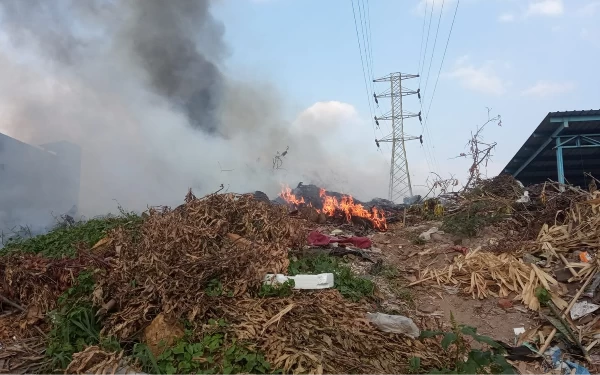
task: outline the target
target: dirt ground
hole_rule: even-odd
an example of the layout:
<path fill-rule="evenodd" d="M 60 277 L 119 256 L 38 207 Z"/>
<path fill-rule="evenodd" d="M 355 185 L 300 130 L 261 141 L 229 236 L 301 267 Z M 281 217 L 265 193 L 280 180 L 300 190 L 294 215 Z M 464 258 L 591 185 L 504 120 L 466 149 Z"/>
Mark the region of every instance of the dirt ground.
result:
<path fill-rule="evenodd" d="M 428 222 L 414 227 L 392 226 L 388 232 L 375 234 L 372 238 L 377 256 L 385 264 L 392 265 L 397 271 L 390 277 L 375 277 L 374 280 L 384 294 L 382 306 L 391 311 L 403 311 L 410 310 L 412 316 L 421 317 L 421 326 L 432 326 L 432 320 L 438 324 L 449 324 L 452 314 L 457 322 L 477 328 L 479 333 L 484 334 L 509 344 L 514 344 L 515 337 L 514 328 L 522 328 L 528 329 L 536 325 L 535 319 L 537 314 L 515 301 L 512 307 L 502 308 L 498 299 L 491 298 L 478 300 L 457 287 L 438 285 L 430 281 L 411 286 L 408 285 L 420 279 L 419 272 L 426 267 L 442 267 L 451 263 L 459 253 L 451 247 L 457 245 L 471 249 L 481 246 L 492 245 L 503 239 L 501 235 L 490 230 L 483 231 L 481 235 L 470 240 L 459 239 L 448 234 L 434 234 L 429 242 L 422 243 L 414 239 L 432 227 L 440 228 L 441 222 Z M 368 274 L 368 270 L 364 269 L 361 273 Z"/>

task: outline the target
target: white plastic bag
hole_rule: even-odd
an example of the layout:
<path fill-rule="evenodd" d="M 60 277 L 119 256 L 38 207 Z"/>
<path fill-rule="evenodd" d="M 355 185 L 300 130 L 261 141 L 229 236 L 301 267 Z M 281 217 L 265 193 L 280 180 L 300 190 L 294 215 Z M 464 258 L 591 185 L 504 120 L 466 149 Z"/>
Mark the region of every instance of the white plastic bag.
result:
<path fill-rule="evenodd" d="M 412 338 L 416 338 L 420 336 L 420 330 L 410 318 L 400 315 L 392 315 L 380 313 L 370 314 L 372 313 L 367 313 L 367 317 L 369 321 L 376 325 L 380 330 L 384 332 L 404 334 Z"/>

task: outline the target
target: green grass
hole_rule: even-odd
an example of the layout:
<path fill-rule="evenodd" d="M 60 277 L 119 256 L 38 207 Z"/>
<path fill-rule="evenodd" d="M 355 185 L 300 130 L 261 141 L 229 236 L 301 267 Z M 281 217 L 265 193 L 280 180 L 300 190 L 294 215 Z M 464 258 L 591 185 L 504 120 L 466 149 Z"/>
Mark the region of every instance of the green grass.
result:
<path fill-rule="evenodd" d="M 499 222 L 506 218 L 508 215 L 505 211 L 501 210 L 497 207 L 490 207 L 484 202 L 477 202 L 472 204 L 464 211 L 459 212 L 453 215 L 444 217 L 441 229 L 445 232 L 465 237 L 475 237 L 482 228 Z"/>
<path fill-rule="evenodd" d="M 60 224 L 48 233 L 30 238 L 17 237 L 9 240 L 7 244 L 0 251 L 0 256 L 13 252 L 34 253 L 53 258 L 59 258 L 65 256 L 70 257 L 75 255 L 76 251 L 76 245 L 82 243 L 87 247 L 91 247 L 104 237 L 111 230 L 121 226 L 131 230 L 138 229 L 143 220 L 142 217 L 132 213 L 121 211 L 120 216 L 112 216 L 92 219 L 72 225 Z"/>
<path fill-rule="evenodd" d="M 228 326 L 225 320 L 209 320 L 210 327 L 200 339 L 194 340 L 190 331 L 186 331 L 186 335 L 172 346 L 163 350 L 156 358 L 144 343 L 136 343 L 133 348 L 132 357 L 137 360 L 143 371 L 150 374 L 231 374 L 240 373 L 261 374 L 274 373 L 262 353 L 251 350 L 242 343 L 228 337 L 224 328 Z"/>
<path fill-rule="evenodd" d="M 90 299 L 94 289 L 94 279 L 91 271 L 84 271 L 78 275 L 76 283 L 58 298 L 58 308 L 47 314 L 51 325 L 51 330 L 48 335 L 46 355 L 50 360 L 50 371 L 64 370 L 70 362 L 73 354 L 82 350 L 87 346 L 100 343 L 100 323 L 95 316 L 95 312 Z"/>
<path fill-rule="evenodd" d="M 291 276 L 302 274 L 334 273 L 334 279 L 335 287 L 344 297 L 356 302 L 367 297 L 373 296 L 374 292 L 374 283 L 370 280 L 358 276 L 353 273 L 348 265 L 344 264 L 340 259 L 332 256 L 324 255 L 304 257 L 290 262 L 288 273 Z"/>

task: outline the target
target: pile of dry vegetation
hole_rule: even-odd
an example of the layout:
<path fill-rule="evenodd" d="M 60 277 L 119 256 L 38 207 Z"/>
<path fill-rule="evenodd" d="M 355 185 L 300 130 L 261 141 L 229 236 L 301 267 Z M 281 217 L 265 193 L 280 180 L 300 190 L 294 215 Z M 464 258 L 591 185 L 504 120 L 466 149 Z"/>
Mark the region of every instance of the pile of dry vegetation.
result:
<path fill-rule="evenodd" d="M 303 248 L 309 223 L 289 216 L 286 207 L 258 201 L 252 195 L 214 194 L 197 200 L 190 191 L 184 204 L 174 209 L 151 208 L 135 230 L 118 225 L 87 251 L 80 251 L 76 259 L 48 260 L 40 267 L 28 257 L 42 262 L 43 257 L 16 253 L 0 257 L 1 292 L 24 306 L 38 306 L 45 312 L 54 308 L 64 312 L 61 319 L 77 323 L 69 329 L 54 328 L 47 339 L 55 342 L 47 346 L 46 353 L 57 357 L 49 369 L 64 368 L 75 373 L 113 369 L 125 364 L 154 372 L 214 371 L 219 372 L 269 372 L 278 368 L 287 373 L 397 373 L 407 371 L 411 358 L 419 358 L 422 369 L 447 367 L 447 358 L 436 339 L 426 339 L 427 344 L 396 334 L 381 332 L 365 318 L 369 304 L 348 301 L 335 289 L 311 292 L 293 290 L 289 285 L 265 287 L 262 282 L 267 273 L 288 273 L 288 250 Z M 76 342 L 67 349 L 56 341 L 61 338 Z M 153 326 L 157 321 L 164 332 L 157 334 Z M 68 353 L 68 362 L 55 353 Z M 37 296 L 46 291 L 47 299 L 42 301 Z M 169 368 L 174 360 L 183 367 Z M 149 353 L 153 353 L 150 362 L 144 363 Z M 93 311 L 98 320 L 85 311 Z M 76 283 L 89 282 L 85 287 Z"/>

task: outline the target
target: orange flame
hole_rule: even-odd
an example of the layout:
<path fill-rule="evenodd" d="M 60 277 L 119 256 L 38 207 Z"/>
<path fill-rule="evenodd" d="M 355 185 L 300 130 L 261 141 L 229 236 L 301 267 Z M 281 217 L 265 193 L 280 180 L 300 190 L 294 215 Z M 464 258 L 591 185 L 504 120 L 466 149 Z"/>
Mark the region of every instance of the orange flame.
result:
<path fill-rule="evenodd" d="M 319 211 L 329 216 L 333 216 L 337 210 L 343 212 L 347 221 L 351 222 L 353 216 L 367 219 L 371 221 L 374 227 L 379 230 L 387 230 L 387 223 L 384 214 L 374 207 L 370 210 L 365 209 L 363 205 L 355 203 L 353 197 L 349 195 L 343 195 L 340 201 L 335 197 L 326 195 L 325 189 L 320 188 L 320 196 L 323 201 L 323 208 Z"/>
<path fill-rule="evenodd" d="M 305 202 L 303 196 L 299 199 L 293 194 L 291 189 L 287 186 L 283 186 L 283 190 L 280 194 L 281 197 L 287 202 L 291 204 L 297 205 L 304 204 Z"/>
<path fill-rule="evenodd" d="M 365 209 L 363 205 L 355 203 L 353 197 L 349 195 L 343 195 L 340 201 L 336 197 L 327 195 L 325 189 L 320 188 L 320 196 L 322 200 L 322 209 L 316 211 L 332 217 L 338 212 L 343 213 L 347 222 L 351 222 L 352 217 L 359 217 L 367 219 L 372 223 L 374 228 L 383 231 L 387 230 L 387 223 L 384 213 L 380 211 L 375 207 L 370 210 Z M 297 206 L 301 204 L 305 204 L 304 197 L 299 198 L 294 195 L 289 187 L 284 186 L 280 196 L 287 202 Z"/>

